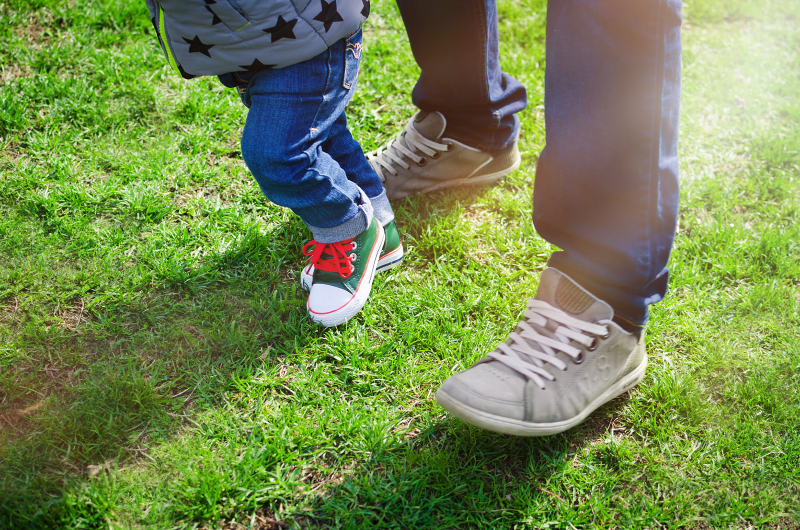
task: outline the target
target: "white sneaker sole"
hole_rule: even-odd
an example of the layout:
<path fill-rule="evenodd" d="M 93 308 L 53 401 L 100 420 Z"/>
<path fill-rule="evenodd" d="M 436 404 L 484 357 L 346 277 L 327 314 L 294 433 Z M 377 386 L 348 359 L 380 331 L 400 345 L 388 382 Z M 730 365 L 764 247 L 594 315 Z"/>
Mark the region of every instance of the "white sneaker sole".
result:
<path fill-rule="evenodd" d="M 404 256 L 404 251 L 402 243 L 398 248 L 380 257 L 376 270 L 379 273 L 387 271 L 398 266 L 402 263 Z"/>
<path fill-rule="evenodd" d="M 610 387 L 577 416 L 565 421 L 550 423 L 533 423 L 504 417 L 481 411 L 466 405 L 450 396 L 441 389 L 436 393 L 435 397 L 440 406 L 450 413 L 468 423 L 484 429 L 506 434 L 528 437 L 535 437 L 548 436 L 560 433 L 578 425 L 599 407 L 629 390 L 640 382 L 645 375 L 647 364 L 647 355 L 644 360 L 637 368 Z"/>
<path fill-rule="evenodd" d="M 376 269 L 376 273 L 379 273 L 387 271 L 402 264 L 404 256 L 404 252 L 402 244 L 398 248 L 387 254 L 380 257 Z M 307 291 L 310 290 L 313 278 L 313 265 L 308 265 L 301 270 L 301 277 L 300 279 L 302 288 Z"/>
<path fill-rule="evenodd" d="M 343 324 L 355 316 L 362 308 L 369 297 L 376 272 L 379 255 L 385 241 L 385 232 L 382 226 L 378 223 L 379 233 L 369 257 L 364 273 L 360 282 L 351 298 L 340 307 L 335 310 L 323 313 L 313 311 L 307 301 L 307 310 L 311 320 L 325 327 L 331 327 Z"/>

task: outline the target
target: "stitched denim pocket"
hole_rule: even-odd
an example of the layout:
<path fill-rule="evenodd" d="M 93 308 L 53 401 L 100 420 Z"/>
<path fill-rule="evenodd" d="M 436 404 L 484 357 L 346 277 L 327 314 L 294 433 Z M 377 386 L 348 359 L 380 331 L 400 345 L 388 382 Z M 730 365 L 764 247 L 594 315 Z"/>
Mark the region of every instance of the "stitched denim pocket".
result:
<path fill-rule="evenodd" d="M 344 66 L 343 87 L 349 90 L 356 85 L 359 69 L 360 61 L 363 49 L 362 42 L 362 31 L 360 29 L 345 39 L 344 60 Z"/>

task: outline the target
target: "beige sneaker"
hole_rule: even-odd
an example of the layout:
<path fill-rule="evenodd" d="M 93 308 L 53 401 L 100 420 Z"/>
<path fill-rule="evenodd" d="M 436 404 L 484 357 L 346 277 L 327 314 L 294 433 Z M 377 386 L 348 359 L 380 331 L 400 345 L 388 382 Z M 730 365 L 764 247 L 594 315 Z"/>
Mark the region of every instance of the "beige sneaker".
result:
<path fill-rule="evenodd" d="M 493 184 L 520 167 L 521 160 L 517 141 L 509 151 L 497 157 L 443 136 L 447 122 L 441 113 L 419 111 L 409 122 L 397 138 L 367 155 L 368 160 L 383 182 L 389 199 L 401 199 L 417 193 L 437 191 L 444 188 L 466 185 Z"/>
<path fill-rule="evenodd" d="M 638 336 L 627 332 L 612 321 L 613 311 L 609 305 L 593 296 L 557 269 L 547 268 L 542 275 L 537 295 L 529 301 L 524 317 L 508 340 L 473 366 L 449 378 L 436 394 L 437 401 L 447 411 L 469 423 L 489 430 L 520 436 L 549 436 L 574 427 L 600 406 L 635 386 L 645 375 L 647 360 L 642 333 Z"/>

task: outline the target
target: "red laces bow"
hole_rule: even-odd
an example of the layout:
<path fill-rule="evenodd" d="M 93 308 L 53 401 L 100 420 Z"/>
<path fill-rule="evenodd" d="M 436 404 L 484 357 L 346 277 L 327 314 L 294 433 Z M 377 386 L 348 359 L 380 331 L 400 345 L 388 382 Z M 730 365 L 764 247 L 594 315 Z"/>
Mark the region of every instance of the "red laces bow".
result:
<path fill-rule="evenodd" d="M 303 247 L 303 254 L 309 256 L 308 261 L 318 270 L 338 273 L 343 278 L 348 278 L 354 270 L 354 266 L 350 263 L 356 259 L 356 255 L 352 254 L 348 256 L 347 252 L 355 249 L 356 245 L 353 241 L 353 238 L 333 243 L 322 243 L 312 240 Z M 312 250 L 307 250 L 312 246 L 316 247 Z M 330 259 L 323 259 L 324 255 Z"/>

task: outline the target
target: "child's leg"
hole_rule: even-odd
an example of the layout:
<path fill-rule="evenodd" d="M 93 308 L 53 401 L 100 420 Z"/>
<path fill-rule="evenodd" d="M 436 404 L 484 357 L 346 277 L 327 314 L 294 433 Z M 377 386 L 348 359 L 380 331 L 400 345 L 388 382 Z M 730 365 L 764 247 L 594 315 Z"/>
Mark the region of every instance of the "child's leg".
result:
<path fill-rule="evenodd" d="M 311 230 L 315 240 L 324 243 L 332 243 L 351 238 L 366 230 L 373 216 L 372 206 L 367 196 L 357 184 L 348 180 L 345 170 L 322 146 L 329 140 L 334 124 L 343 112 L 352 88 L 347 86 L 348 64 L 342 62 L 346 40 L 333 46 L 315 58 L 283 69 L 258 72 L 250 80 L 243 98 L 250 109 L 242 138 L 242 156 L 265 194 L 273 203 L 291 208 Z"/>
<path fill-rule="evenodd" d="M 385 226 L 394 220 L 394 214 L 383 185 L 380 179 L 368 162 L 360 145 L 353 137 L 347 126 L 346 116 L 343 112 L 332 125 L 328 139 L 322 145 L 323 150 L 339 163 L 344 170 L 349 180 L 354 183 L 366 193 L 372 204 L 375 217 Z"/>
<path fill-rule="evenodd" d="M 344 112 L 331 128 L 331 135 L 322 147 L 338 161 L 350 180 L 356 184 L 367 194 L 373 207 L 374 215 L 386 230 L 386 241 L 377 268 L 379 273 L 401 265 L 404 255 L 401 239 L 394 221 L 394 213 L 382 182 L 365 157 L 361 147 L 353 138 L 347 126 Z"/>
<path fill-rule="evenodd" d="M 385 229 L 386 238 L 377 267 L 375 272 L 383 272 L 400 265 L 404 258 L 404 251 L 399 233 L 394 222 L 394 213 L 388 199 L 387 194 L 380 179 L 366 159 L 360 145 L 353 138 L 346 124 L 346 118 L 344 112 L 332 127 L 330 135 L 327 141 L 323 143 L 323 149 L 333 157 L 345 171 L 349 179 L 361 188 L 368 196 L 372 205 L 375 217 Z M 308 265 L 301 270 L 301 284 L 306 290 L 311 289 L 313 281 L 314 269 L 313 265 Z"/>
<path fill-rule="evenodd" d="M 349 179 L 346 171 L 324 146 L 342 146 L 343 152 L 353 153 L 347 139 L 357 146 L 353 138 L 334 126 L 343 114 L 356 80 L 360 53 L 360 32 L 338 42 L 313 59 L 283 69 L 258 72 L 250 78 L 243 95 L 244 102 L 250 109 L 242 139 L 242 156 L 267 197 L 277 204 L 289 207 L 302 218 L 315 238 L 303 248 L 314 270 L 307 306 L 311 319 L 326 326 L 338 325 L 352 318 L 361 308 L 368 298 L 387 232 L 373 214 L 373 207 L 365 191 Z M 343 157 L 347 164 L 355 161 L 352 155 Z"/>

